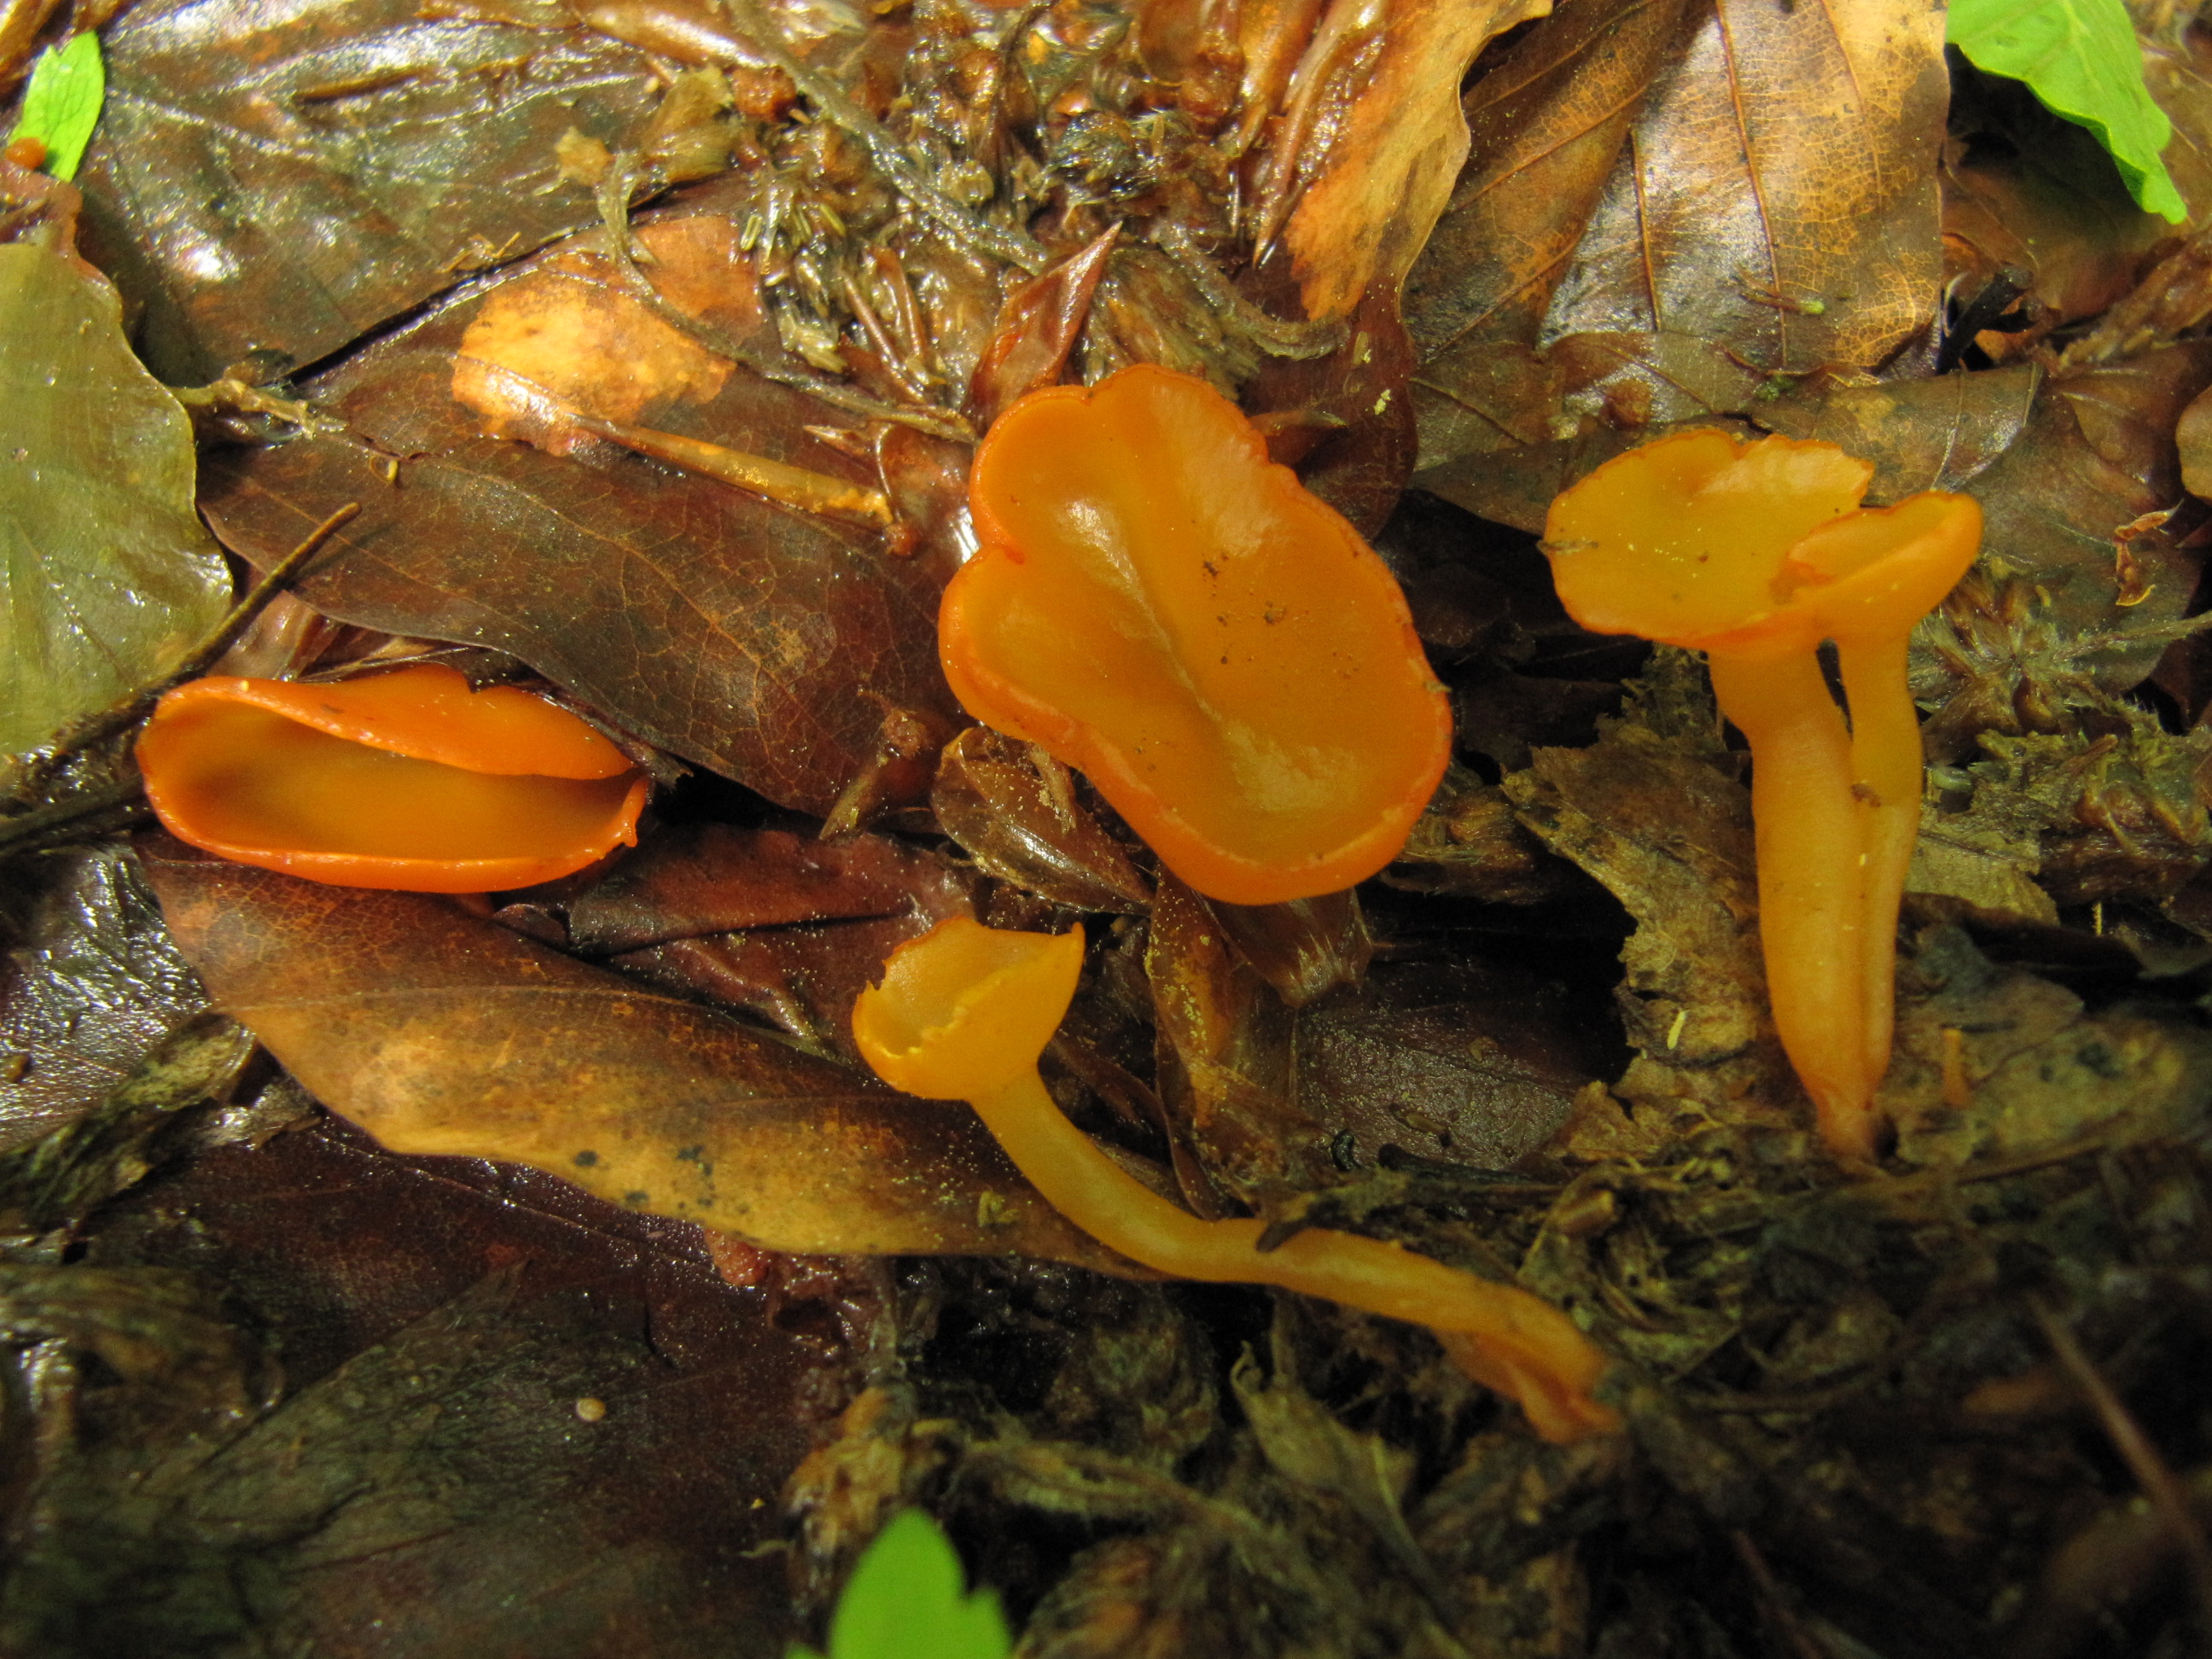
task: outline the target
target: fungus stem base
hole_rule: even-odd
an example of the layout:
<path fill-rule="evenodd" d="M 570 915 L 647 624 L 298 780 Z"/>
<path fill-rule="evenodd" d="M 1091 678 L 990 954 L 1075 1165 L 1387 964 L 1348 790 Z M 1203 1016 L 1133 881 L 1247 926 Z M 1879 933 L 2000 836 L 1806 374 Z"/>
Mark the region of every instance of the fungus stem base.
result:
<path fill-rule="evenodd" d="M 1815 1105 L 1823 1139 L 1838 1157 L 1862 1160 L 1872 1154 L 1873 1128 L 1868 1059 L 1865 810 L 1854 792 L 1856 775 L 1850 734 L 1812 652 L 1753 660 L 1716 653 L 1709 665 L 1721 711 L 1750 742 L 1761 937 L 1771 1003 L 1784 1048 Z"/>

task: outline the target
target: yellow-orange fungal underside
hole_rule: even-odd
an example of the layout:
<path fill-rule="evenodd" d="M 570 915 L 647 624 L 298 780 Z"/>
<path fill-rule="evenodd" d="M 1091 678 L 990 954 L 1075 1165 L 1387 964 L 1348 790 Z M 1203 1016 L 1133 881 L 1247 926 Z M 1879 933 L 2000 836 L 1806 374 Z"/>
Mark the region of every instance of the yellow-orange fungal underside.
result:
<path fill-rule="evenodd" d="M 223 857 L 332 884 L 436 892 L 489 891 L 526 886 L 575 871 L 634 837 L 649 786 L 617 747 L 572 714 L 514 687 L 472 691 L 461 674 L 441 665 L 422 665 L 332 685 L 222 677 L 193 681 L 166 695 L 141 737 L 137 752 L 150 803 L 164 825 L 181 840 Z"/>
<path fill-rule="evenodd" d="M 1374 873 L 1395 855 L 1439 779 L 1450 746 L 1449 705 L 1428 666 L 1395 578 L 1348 523 L 1267 458 L 1264 441 L 1234 405 L 1195 377 L 1139 365 L 1091 387 L 1054 387 L 1022 398 L 990 428 L 971 471 L 970 501 L 981 549 L 949 586 L 939 617 L 940 654 L 951 686 L 972 714 L 1082 769 L 1176 875 L 1209 896 L 1248 905 L 1342 890 Z"/>

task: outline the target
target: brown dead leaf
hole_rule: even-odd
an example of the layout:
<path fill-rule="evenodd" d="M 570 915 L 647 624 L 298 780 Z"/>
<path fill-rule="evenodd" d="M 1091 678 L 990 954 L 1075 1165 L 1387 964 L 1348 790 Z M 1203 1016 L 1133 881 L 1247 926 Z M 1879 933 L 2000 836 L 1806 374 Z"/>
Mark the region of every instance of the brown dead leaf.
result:
<path fill-rule="evenodd" d="M 915 910 L 937 920 L 966 909 L 965 881 L 935 858 L 897 841 L 871 835 L 830 844 L 785 830 L 748 830 L 704 821 L 668 827 L 566 903 L 568 936 L 575 949 L 588 954 L 614 954 L 701 935 L 839 920 L 881 918 Z"/>
<path fill-rule="evenodd" d="M 235 365 L 270 378 L 315 361 L 453 284 L 470 270 L 513 258 L 599 216 L 590 191 L 560 182 L 555 143 L 571 127 L 611 143 L 624 143 L 657 100 L 655 73 L 643 53 L 594 34 L 425 16 L 413 0 L 312 0 L 279 14 L 233 0 L 209 5 L 159 0 L 131 8 L 101 36 L 109 91 L 82 180 L 100 229 L 100 258 L 148 314 L 143 349 L 164 379 L 204 382 Z"/>
<path fill-rule="evenodd" d="M 1240 1199 L 1258 1204 L 1313 1188 L 1325 1165 L 1322 1127 L 1293 1102 L 1291 1014 L 1238 954 L 1206 901 L 1164 871 L 1154 902 L 1145 963 L 1158 1018 L 1159 1091 L 1172 1121 L 1187 1132 L 1206 1173 Z"/>
<path fill-rule="evenodd" d="M 997 326 L 970 380 L 968 406 L 978 429 L 987 428 L 1002 410 L 1024 393 L 1057 381 L 1088 321 L 1091 302 L 1121 234 L 1118 222 L 1090 243 L 1009 294 Z"/>
<path fill-rule="evenodd" d="M 1983 503 L 1990 568 L 2030 585 L 2038 604 L 2025 626 L 2054 635 L 2074 671 L 2114 696 L 2146 678 L 2170 641 L 2196 590 L 2197 556 L 2155 538 L 2133 544 L 2148 591 L 2124 592 L 2117 568 L 2115 533 L 2144 516 L 2176 505 L 2182 498 L 2181 465 L 2173 434 L 2184 410 L 2212 379 L 2212 346 L 2197 340 L 2047 380 L 2019 439 L 1965 487 Z M 2021 707 L 2009 685 L 1982 693 L 1971 673 L 1953 679 L 1947 695 L 1969 696 L 1980 716 L 1939 713 L 1938 733 L 1971 718 L 2002 731 L 2018 730 L 2021 714 L 1998 712 L 2008 702 Z M 1962 641 L 1988 631 L 1996 618 L 1964 588 L 1941 614 Z M 2031 653 L 2014 646 L 2000 653 L 1995 668 L 2009 677 Z M 1916 689 L 1925 697 L 1936 686 L 1923 681 Z"/>
<path fill-rule="evenodd" d="M 1947 91 L 1938 15 L 1903 0 L 1851 8 L 1613 3 L 1568 8 L 1523 36 L 1467 94 L 1474 152 L 1451 204 L 1407 284 L 1407 320 L 1423 361 L 1417 380 L 1425 465 L 1567 434 L 1601 418 L 1632 428 L 1692 413 L 1741 411 L 1763 375 L 1881 363 L 1927 326 L 1941 271 L 1933 173 Z M 1580 336 L 1606 337 L 1603 351 L 1577 355 Z M 1624 349 L 1622 337 L 1656 337 L 1651 345 Z"/>
<path fill-rule="evenodd" d="M 1378 965 L 1364 988 L 1334 994 L 1299 1015 L 1297 1047 L 1300 1099 L 1322 1117 L 1331 1133 L 1350 1133 L 1353 1158 L 1371 1166 L 1381 1146 L 1391 1144 L 1426 1158 L 1487 1170 L 1510 1170 L 1549 1140 L 1596 1069 L 1614 1060 L 1571 1016 L 1556 987 L 1534 975 L 1461 963 L 1411 963 Z"/>
<path fill-rule="evenodd" d="M 1523 822 L 1550 849 L 1578 865 L 1613 891 L 1638 925 L 1622 953 L 1626 976 L 1616 997 L 1628 1042 L 1638 1053 L 1617 1091 L 1633 1104 L 1723 1110 L 1738 1119 L 1763 1103 L 1779 1106 L 1796 1094 L 1771 1028 L 1757 928 L 1757 894 L 1747 791 L 1729 775 L 1698 671 L 1689 653 L 1661 651 L 1632 711 L 1589 750 L 1537 750 L 1529 769 L 1508 775 L 1503 786 Z"/>
<path fill-rule="evenodd" d="M 1955 77 L 1949 138 L 1944 149 L 1940 175 L 1947 266 L 1959 305 L 1970 304 L 1995 280 L 2014 293 L 2027 325 L 2006 331 L 1978 331 L 1972 343 L 1999 362 L 2021 358 L 2057 328 L 2098 314 L 2131 289 L 2152 248 L 2172 234 L 2165 220 L 2136 207 L 2093 135 L 2048 112 L 2020 84 L 1960 68 Z"/>
<path fill-rule="evenodd" d="M 1073 774 L 1042 750 L 977 726 L 964 731 L 942 750 L 930 801 L 940 829 L 987 872 L 1073 909 L 1141 913 L 1151 902 L 1151 885 L 1077 795 Z"/>
<path fill-rule="evenodd" d="M 1111 1268 L 1113 1260 L 1036 1199 L 966 1108 L 908 1099 L 708 1010 L 642 989 L 433 898 L 314 885 L 193 855 L 163 836 L 148 841 L 149 869 L 173 930 L 222 1006 L 246 1023 L 317 1097 L 398 1152 L 493 1156 L 548 1170 L 628 1207 L 696 1219 L 773 1249 L 817 1252 L 1023 1252 Z"/>
<path fill-rule="evenodd" d="M 772 1537 L 777 1489 L 859 1370 L 868 1304 L 851 1285 L 848 1329 L 799 1295 L 733 1289 L 718 1277 L 700 1228 L 605 1206 L 548 1175 L 470 1161 L 397 1159 L 332 1119 L 256 1146 L 224 1146 L 106 1207 L 90 1232 L 87 1260 L 112 1272 L 150 1263 L 219 1289 L 222 1307 L 281 1355 L 284 1399 L 222 1448 L 99 1436 L 110 1462 L 100 1503 L 44 1533 L 45 1547 L 127 1579 L 129 1593 L 82 1615 L 118 1651 L 167 1654 L 187 1620 L 235 1618 L 254 1635 L 344 1653 L 449 1654 L 468 1646 L 515 1644 L 545 1659 L 601 1652 L 611 1621 L 647 1651 L 779 1654 L 787 1626 L 781 1569 L 757 1553 Z M 88 1414 L 112 1422 L 112 1388 L 88 1398 Z M 782 1257 L 770 1286 L 795 1277 Z"/>
<path fill-rule="evenodd" d="M 945 458 L 927 444 L 890 445 L 879 475 L 863 432 L 841 448 L 808 429 L 851 430 L 850 416 L 712 350 L 628 291 L 605 257 L 581 246 L 560 248 L 365 349 L 307 389 L 350 429 L 218 459 L 202 503 L 232 547 L 268 562 L 344 501 L 364 506 L 299 586 L 327 615 L 386 631 L 493 646 L 523 659 L 631 732 L 739 781 L 781 804 L 822 815 L 876 759 L 883 723 L 892 708 L 951 723 L 954 708 L 935 661 L 937 595 L 957 556 L 940 495 Z M 855 496 L 890 484 L 907 557 L 857 523 L 777 505 L 756 494 L 580 436 L 571 411 L 598 404 L 636 416 L 638 425 L 801 469 Z M 752 263 L 726 214 L 706 207 L 641 230 L 665 307 L 781 373 L 804 372 L 767 351 Z M 529 444 L 482 434 L 484 420 Z"/>
<path fill-rule="evenodd" d="M 1374 948 L 1355 889 L 1297 900 L 1256 906 L 1241 906 L 1209 899 L 1207 906 L 1241 957 L 1291 1008 L 1304 1008 L 1338 986 L 1357 986 L 1365 971 Z"/>
<path fill-rule="evenodd" d="M 1309 318 L 1348 317 L 1372 285 L 1394 295 L 1433 228 L 1468 149 L 1464 118 L 1455 106 L 1456 89 L 1478 51 L 1493 36 L 1551 9 L 1549 0 L 1397 0 L 1380 6 L 1335 0 L 1307 46 L 1288 85 L 1276 166 L 1261 206 L 1262 242 L 1271 236 L 1285 201 L 1296 198 L 1285 233 Z"/>
<path fill-rule="evenodd" d="M 2023 1156 L 2068 1145 L 2100 1130 L 2124 1139 L 2175 1133 L 2197 1118 L 2212 1085 L 2212 1035 L 2162 1009 L 2127 1004 L 2091 1013 L 2075 994 L 2034 974 L 1991 963 L 1954 927 L 1923 933 L 1900 977 L 1897 1053 L 1877 1101 L 1899 1123 L 1899 1156 L 1912 1164 L 1960 1164 L 1972 1158 Z"/>
<path fill-rule="evenodd" d="M 1760 405 L 1755 413 L 1759 426 L 1793 438 L 1832 442 L 1875 468 L 1867 500 L 1881 505 L 1923 489 L 1967 490 L 2021 438 L 2047 377 L 2037 366 L 2020 365 L 1994 370 L 1862 386 L 1840 386 L 1814 382 Z"/>

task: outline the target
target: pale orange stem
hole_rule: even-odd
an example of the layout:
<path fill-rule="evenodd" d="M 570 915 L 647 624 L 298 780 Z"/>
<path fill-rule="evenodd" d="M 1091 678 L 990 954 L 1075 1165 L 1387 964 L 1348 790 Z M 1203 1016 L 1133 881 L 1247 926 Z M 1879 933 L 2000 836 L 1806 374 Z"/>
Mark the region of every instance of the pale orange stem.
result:
<path fill-rule="evenodd" d="M 1863 1160 L 1872 1154 L 1871 1085 L 1868 1074 L 1864 811 L 1854 794 L 1855 775 L 1849 732 L 1811 651 L 1762 659 L 1713 654 L 1711 680 L 1722 713 L 1744 733 L 1751 746 L 1761 938 L 1771 1001 L 1782 1044 L 1817 1109 L 1823 1139 L 1838 1157 Z"/>
<path fill-rule="evenodd" d="M 1256 1218 L 1208 1222 L 1157 1195 L 1116 1165 L 1060 1112 L 1034 1072 L 970 1103 L 1019 1170 L 1056 1210 L 1095 1237 L 1139 1263 L 1181 1278 L 1214 1282 L 1268 1284 L 1433 1328 L 1454 1358 L 1477 1380 L 1516 1399 L 1544 1438 L 1564 1443 L 1619 1428 L 1619 1417 L 1588 1394 L 1604 1370 L 1603 1358 L 1565 1315 L 1528 1292 L 1480 1279 L 1386 1242 L 1321 1229 L 1299 1231 L 1271 1252 L 1255 1248 L 1265 1225 Z"/>
<path fill-rule="evenodd" d="M 1891 1060 L 1894 1018 L 1896 927 L 1919 823 L 1924 763 L 1921 731 L 1907 683 L 1906 638 L 1901 635 L 1869 642 L 1838 641 L 1838 656 L 1850 718 L 1852 764 L 1863 805 L 1866 857 L 1863 895 L 1867 1066 L 1869 1087 L 1879 1085 Z"/>

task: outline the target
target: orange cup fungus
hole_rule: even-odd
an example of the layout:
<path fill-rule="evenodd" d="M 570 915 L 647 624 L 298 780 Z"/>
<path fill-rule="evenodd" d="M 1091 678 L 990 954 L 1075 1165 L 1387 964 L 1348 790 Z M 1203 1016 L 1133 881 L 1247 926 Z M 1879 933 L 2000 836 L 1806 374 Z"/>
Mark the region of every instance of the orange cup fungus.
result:
<path fill-rule="evenodd" d="M 1023 1174 L 1060 1214 L 1123 1255 L 1166 1273 L 1200 1280 L 1272 1285 L 1431 1328 L 1455 1363 L 1474 1379 L 1518 1401 L 1540 1435 L 1562 1444 L 1618 1429 L 1619 1416 L 1591 1395 L 1606 1368 L 1603 1357 L 1565 1315 L 1528 1292 L 1463 1273 L 1387 1242 L 1314 1227 L 1297 1232 L 1272 1250 L 1258 1248 L 1266 1224 L 1256 1219 L 1204 1221 L 1139 1183 L 1065 1116 L 1043 1087 L 1036 1061 L 1073 997 L 1085 954 L 1080 928 L 1061 936 L 988 929 L 968 918 L 955 918 L 900 947 L 886 962 L 883 979 L 856 1000 L 852 1025 L 860 1052 L 891 1086 L 927 1097 L 968 1100 Z"/>
<path fill-rule="evenodd" d="M 975 456 L 969 492 L 980 549 L 948 586 L 939 617 L 940 654 L 951 685 L 971 714 L 1083 770 L 1170 869 L 1197 890 L 1233 903 L 1258 904 L 1311 896 L 1354 885 L 1394 858 L 1437 785 L 1448 757 L 1451 721 L 1393 576 L 1349 524 L 1267 458 L 1264 441 L 1234 405 L 1194 376 L 1137 365 L 1090 387 L 1054 386 L 1022 397 L 992 427 Z"/>
<path fill-rule="evenodd" d="M 165 695 L 140 738 L 137 752 L 149 800 L 165 827 L 182 841 L 229 859 L 331 884 L 434 892 L 483 892 L 526 886 L 579 870 L 619 844 L 632 844 L 649 785 L 617 747 L 572 714 L 515 687 L 472 691 L 463 676 L 446 665 L 423 665 L 332 684 L 215 677 L 189 683 Z"/>
<path fill-rule="evenodd" d="M 1873 1095 L 1889 1064 L 1893 1018 L 1895 924 L 1919 819 L 1923 765 L 1919 724 L 1906 684 L 1906 647 L 1913 625 L 1948 593 L 1975 558 L 1983 525 L 1978 503 L 1964 495 L 1925 491 L 1882 510 L 1860 507 L 1873 468 L 1828 443 L 1768 437 L 1746 444 L 1721 431 L 1695 430 L 1650 442 L 1603 465 L 1553 502 L 1544 535 L 1561 602 L 1583 627 L 1706 650 L 1719 708 L 1751 744 L 1762 943 L 1774 1016 L 1783 1044 L 1818 1110 L 1823 1139 L 1838 1156 L 1862 1161 L 1874 1152 Z M 1824 640 L 1835 641 L 1850 721 L 1830 695 L 1816 652 Z"/>

